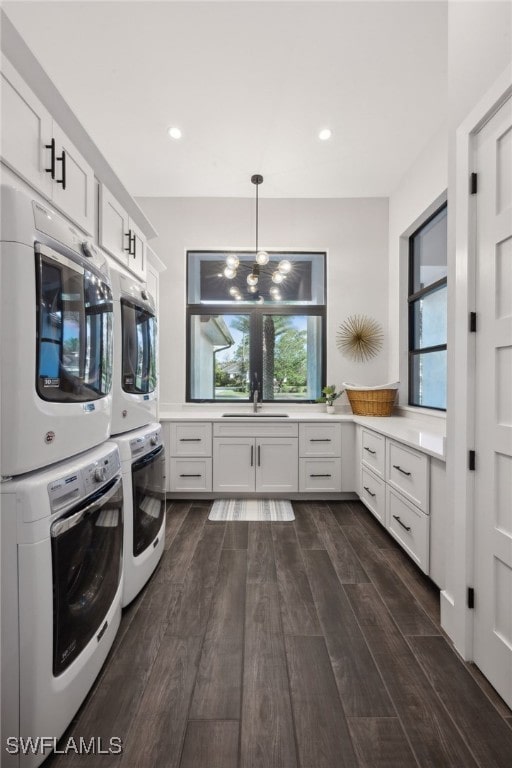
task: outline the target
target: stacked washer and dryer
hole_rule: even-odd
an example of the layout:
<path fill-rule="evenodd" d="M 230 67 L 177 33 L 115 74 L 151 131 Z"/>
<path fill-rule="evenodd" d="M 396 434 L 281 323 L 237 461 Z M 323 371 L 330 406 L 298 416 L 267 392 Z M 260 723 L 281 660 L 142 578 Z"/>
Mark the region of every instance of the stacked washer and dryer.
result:
<path fill-rule="evenodd" d="M 141 284 L 116 268 L 111 266 L 114 314 L 114 336 L 123 342 L 114 346 L 113 384 L 113 400 L 111 438 L 118 445 L 121 461 L 125 502 L 123 607 L 130 603 L 146 583 L 156 567 L 164 551 L 165 535 L 165 449 L 162 442 L 161 425 L 155 421 L 157 413 L 157 320 L 154 300 Z"/>
<path fill-rule="evenodd" d="M 136 459 L 130 462 L 137 479 L 136 503 L 150 519 L 151 533 L 136 540 L 150 540 L 151 558 L 141 544 L 138 556 L 128 555 L 126 533 L 139 530 L 131 521 L 132 493 L 117 442 L 110 439 L 111 430 L 114 351 L 122 349 L 121 339 L 114 336 L 122 306 L 113 297 L 109 266 L 103 253 L 51 208 L 11 187 L 1 186 L 2 203 L 0 312 L 2 329 L 1 390 L 0 516 L 2 557 L 1 598 L 2 655 L 1 736 L 2 766 L 30 768 L 40 765 L 52 747 L 49 737 L 59 738 L 88 693 L 110 649 L 120 622 L 122 605 L 130 601 L 124 596 L 124 559 L 128 572 L 146 557 L 147 562 L 130 581 L 129 595 L 135 596 L 158 562 L 165 505 L 163 463 L 152 462 L 147 472 L 138 470 Z M 152 402 L 148 424 L 155 415 L 155 370 L 136 357 L 133 384 L 133 404 Z M 159 447 L 158 424 L 151 424 L 143 434 L 152 451 L 139 451 L 145 458 Z M 139 324 L 135 329 L 138 341 L 150 332 Z M 30 737 L 37 748 L 22 749 Z"/>

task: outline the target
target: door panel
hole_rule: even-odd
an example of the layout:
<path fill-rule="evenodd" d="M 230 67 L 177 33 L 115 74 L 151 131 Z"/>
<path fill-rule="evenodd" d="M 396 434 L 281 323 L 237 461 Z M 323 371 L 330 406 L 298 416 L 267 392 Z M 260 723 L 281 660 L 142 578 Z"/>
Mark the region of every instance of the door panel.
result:
<path fill-rule="evenodd" d="M 512 102 L 510 98 L 479 133 L 476 139 L 478 182 L 477 206 L 476 301 L 478 328 L 476 339 L 476 394 L 475 444 L 476 450 L 475 497 L 475 589 L 474 660 L 508 704 L 512 706 L 512 402 Z"/>
<path fill-rule="evenodd" d="M 263 492 L 298 492 L 298 442 L 296 438 L 261 438 L 256 440 L 256 490 Z"/>
<path fill-rule="evenodd" d="M 215 438 L 213 442 L 213 492 L 247 492 L 255 490 L 255 438 L 242 438 Z"/>

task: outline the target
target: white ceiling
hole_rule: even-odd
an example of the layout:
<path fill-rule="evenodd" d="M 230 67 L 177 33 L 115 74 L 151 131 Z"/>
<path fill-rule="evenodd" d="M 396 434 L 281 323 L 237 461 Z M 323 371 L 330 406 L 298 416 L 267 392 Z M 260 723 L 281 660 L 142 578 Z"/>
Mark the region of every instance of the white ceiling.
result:
<path fill-rule="evenodd" d="M 269 197 L 341 197 L 389 195 L 429 139 L 447 119 L 447 2 L 417 1 L 257 2 L 205 2 L 164 0 L 160 2 L 5 2 L 2 7 L 129 191 L 136 196 L 254 196 L 250 175 L 261 172 L 265 178 L 260 194 Z M 179 142 L 167 138 L 168 126 L 179 125 L 185 137 Z M 330 142 L 320 142 L 316 134 L 327 125 L 334 131 Z"/>

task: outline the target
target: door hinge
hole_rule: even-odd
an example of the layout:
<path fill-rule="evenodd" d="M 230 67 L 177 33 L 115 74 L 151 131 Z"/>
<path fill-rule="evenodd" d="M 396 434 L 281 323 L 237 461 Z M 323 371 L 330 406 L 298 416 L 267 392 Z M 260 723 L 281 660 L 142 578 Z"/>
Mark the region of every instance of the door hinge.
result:
<path fill-rule="evenodd" d="M 474 609 L 475 596 L 474 592 L 474 588 L 468 586 L 467 591 L 467 607 L 470 609 Z"/>
<path fill-rule="evenodd" d="M 476 462 L 476 454 L 474 450 L 469 450 L 468 466 L 469 470 L 473 471 L 475 470 Z"/>
<path fill-rule="evenodd" d="M 470 194 L 473 194 L 472 195 L 477 193 L 477 173 L 473 172 L 470 176 Z"/>
<path fill-rule="evenodd" d="M 469 321 L 469 331 L 472 332 L 476 332 L 477 330 L 477 313 L 475 312 L 470 312 Z"/>

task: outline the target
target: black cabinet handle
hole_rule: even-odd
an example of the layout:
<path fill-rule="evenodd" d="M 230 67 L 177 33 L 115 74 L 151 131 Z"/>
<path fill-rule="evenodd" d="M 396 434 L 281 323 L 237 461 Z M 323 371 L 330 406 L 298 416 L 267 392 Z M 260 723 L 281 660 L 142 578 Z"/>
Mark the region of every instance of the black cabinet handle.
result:
<path fill-rule="evenodd" d="M 257 463 L 258 467 L 261 466 L 261 447 L 262 446 L 258 445 L 257 459 Z"/>
<path fill-rule="evenodd" d="M 201 438 L 180 438 L 180 442 L 200 442 L 201 440 Z"/>
<path fill-rule="evenodd" d="M 374 455 L 376 454 L 376 451 L 373 450 L 368 447 L 364 446 L 364 450 L 365 450 L 371 454 Z"/>
<path fill-rule="evenodd" d="M 130 252 L 133 257 L 136 258 L 136 237 L 135 233 L 133 233 L 132 238 L 133 251 Z"/>
<path fill-rule="evenodd" d="M 371 490 L 366 486 L 364 486 L 364 490 L 366 490 L 369 495 L 373 497 L 377 496 L 376 495 L 375 493 L 371 492 Z"/>
<path fill-rule="evenodd" d="M 331 477 L 331 474 L 310 474 L 310 477 Z"/>
<path fill-rule="evenodd" d="M 399 465 L 393 465 L 393 469 L 394 468 L 403 474 L 407 476 L 411 476 L 411 472 L 406 471 L 402 469 Z"/>
<path fill-rule="evenodd" d="M 49 172 L 53 181 L 55 178 L 55 165 L 56 153 L 55 138 L 52 138 L 50 144 L 45 145 L 45 148 L 50 149 L 51 153 L 50 168 L 45 168 L 45 172 Z"/>
<path fill-rule="evenodd" d="M 192 478 L 196 477 L 199 478 L 203 475 L 199 474 L 180 474 L 180 477 L 184 478 L 189 477 L 187 478 Z"/>
<path fill-rule="evenodd" d="M 57 179 L 55 182 L 62 185 L 62 189 L 65 190 L 66 188 L 66 153 L 63 149 L 60 157 L 56 157 L 56 161 L 61 162 L 61 179 Z"/>
<path fill-rule="evenodd" d="M 128 238 L 128 247 L 125 247 L 124 249 L 130 256 L 131 254 L 132 235 L 132 231 L 130 228 L 129 231 L 124 236 Z"/>
<path fill-rule="evenodd" d="M 250 466 L 253 467 L 254 465 L 254 447 L 255 446 L 251 445 L 251 453 Z"/>
<path fill-rule="evenodd" d="M 317 439 L 313 438 L 309 440 L 311 441 L 309 442 L 331 442 L 331 439 L 329 438 Z"/>
<path fill-rule="evenodd" d="M 399 516 L 393 515 L 393 517 L 406 531 L 410 531 L 411 529 L 411 527 L 406 525 L 400 520 Z"/>

